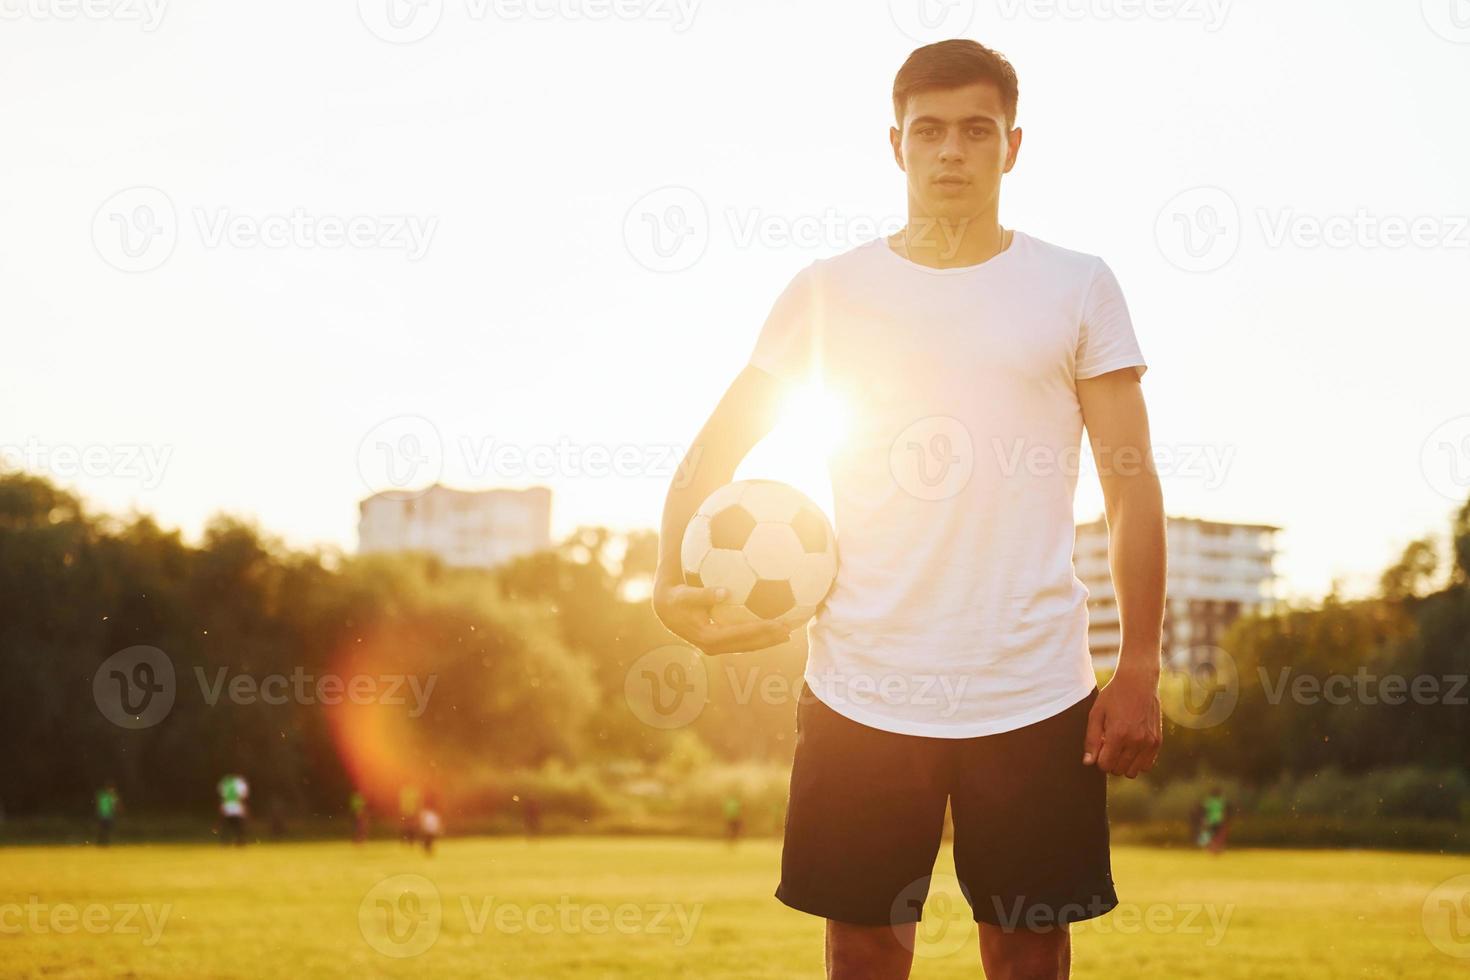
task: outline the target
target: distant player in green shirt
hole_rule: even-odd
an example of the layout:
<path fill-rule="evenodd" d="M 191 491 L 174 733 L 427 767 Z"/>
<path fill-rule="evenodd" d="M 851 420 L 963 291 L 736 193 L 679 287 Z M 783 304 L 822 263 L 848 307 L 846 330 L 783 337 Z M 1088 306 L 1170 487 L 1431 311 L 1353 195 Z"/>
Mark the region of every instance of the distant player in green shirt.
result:
<path fill-rule="evenodd" d="M 120 798 L 112 781 L 108 781 L 96 794 L 95 804 L 98 827 L 97 842 L 99 846 L 109 846 L 117 811 L 120 805 Z"/>
<path fill-rule="evenodd" d="M 243 776 L 236 774 L 227 774 L 218 782 L 217 789 L 220 800 L 220 810 L 224 823 L 224 832 L 221 837 L 222 843 L 229 843 L 232 838 L 237 846 L 243 846 L 245 842 L 245 822 L 247 811 L 246 804 L 249 794 L 248 784 Z"/>
<path fill-rule="evenodd" d="M 1200 845 L 1217 854 L 1223 851 L 1227 839 L 1230 820 L 1233 815 L 1233 808 L 1219 786 L 1214 786 L 1207 797 L 1200 802 L 1202 827 L 1199 840 Z"/>
<path fill-rule="evenodd" d="M 732 794 L 725 799 L 724 806 L 724 813 L 727 829 L 727 838 L 732 845 L 737 841 L 742 829 L 742 804 L 739 798 Z"/>

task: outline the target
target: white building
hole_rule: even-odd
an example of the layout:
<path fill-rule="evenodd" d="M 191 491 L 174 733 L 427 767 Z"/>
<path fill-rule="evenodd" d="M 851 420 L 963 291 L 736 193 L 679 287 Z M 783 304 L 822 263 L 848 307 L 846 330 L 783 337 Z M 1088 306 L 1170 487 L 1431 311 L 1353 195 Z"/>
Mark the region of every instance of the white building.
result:
<path fill-rule="evenodd" d="M 1274 535 L 1280 528 L 1268 525 L 1222 523 L 1193 518 L 1166 518 L 1168 565 L 1162 653 L 1167 662 L 1176 666 L 1190 665 L 1206 657 L 1204 648 L 1217 646 L 1226 628 L 1240 616 L 1257 610 L 1268 611 L 1273 602 L 1275 574 L 1272 565 L 1276 549 Z M 1116 665 L 1121 637 L 1118 609 L 1109 567 L 1108 530 L 1104 517 L 1078 527 L 1073 561 L 1079 578 L 1089 590 L 1089 644 L 1096 666 L 1108 668 Z"/>
<path fill-rule="evenodd" d="M 421 493 L 384 492 L 360 502 L 359 554 L 413 551 L 434 553 L 448 566 L 490 568 L 521 555 L 551 547 L 550 512 L 552 491 L 543 487 L 514 490 L 459 491 L 436 484 Z"/>

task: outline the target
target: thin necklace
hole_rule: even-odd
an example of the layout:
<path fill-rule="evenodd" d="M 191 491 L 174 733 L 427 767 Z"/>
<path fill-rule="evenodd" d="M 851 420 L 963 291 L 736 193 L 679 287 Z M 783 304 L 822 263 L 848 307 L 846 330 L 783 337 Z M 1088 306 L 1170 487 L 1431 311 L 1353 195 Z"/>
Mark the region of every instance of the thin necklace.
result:
<path fill-rule="evenodd" d="M 1009 247 L 1011 237 L 1013 237 L 1013 232 L 1000 225 L 1001 235 L 1001 246 L 997 253 L 1003 252 Z M 903 252 L 903 257 L 912 261 L 909 249 L 909 225 L 906 223 L 902 230 Z"/>

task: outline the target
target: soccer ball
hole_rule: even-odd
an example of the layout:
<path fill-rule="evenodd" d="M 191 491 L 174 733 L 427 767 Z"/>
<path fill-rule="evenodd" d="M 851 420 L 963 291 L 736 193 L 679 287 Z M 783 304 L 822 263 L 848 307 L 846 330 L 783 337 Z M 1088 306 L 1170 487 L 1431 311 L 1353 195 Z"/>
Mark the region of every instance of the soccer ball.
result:
<path fill-rule="evenodd" d="M 785 483 L 769 480 L 742 480 L 720 487 L 702 503 L 687 526 L 682 542 L 681 561 L 685 582 L 693 586 L 728 589 L 727 600 L 713 605 L 710 616 L 717 623 L 732 625 L 774 620 L 794 630 L 808 621 L 826 598 L 834 582 L 837 565 L 835 535 L 824 514 L 805 495 Z"/>

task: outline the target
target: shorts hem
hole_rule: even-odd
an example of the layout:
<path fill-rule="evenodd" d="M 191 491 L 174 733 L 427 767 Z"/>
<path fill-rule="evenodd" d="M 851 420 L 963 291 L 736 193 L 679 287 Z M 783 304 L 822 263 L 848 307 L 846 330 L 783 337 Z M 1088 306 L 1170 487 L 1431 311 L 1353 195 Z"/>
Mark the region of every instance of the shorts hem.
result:
<path fill-rule="evenodd" d="M 1003 928 L 1032 928 L 1026 924 L 1030 920 L 1039 928 L 1075 923 L 1100 917 L 1117 908 L 1120 904 L 1115 892 L 1097 892 L 1086 901 L 1038 902 L 1032 903 L 1031 910 L 1039 908 L 1049 910 L 1045 915 L 1022 913 L 1007 920 L 1000 915 L 982 914 L 979 906 L 972 909 L 974 921 Z"/>
<path fill-rule="evenodd" d="M 913 919 L 895 919 L 891 914 L 868 915 L 834 907 L 836 903 L 824 902 L 793 894 L 792 890 L 782 885 L 775 890 L 774 897 L 784 905 L 792 909 L 819 917 L 853 925 L 874 927 L 883 926 L 891 927 L 910 921 L 917 921 L 917 916 Z"/>

